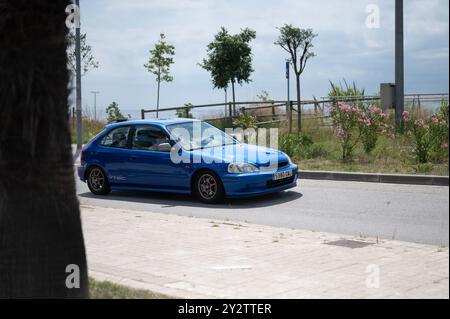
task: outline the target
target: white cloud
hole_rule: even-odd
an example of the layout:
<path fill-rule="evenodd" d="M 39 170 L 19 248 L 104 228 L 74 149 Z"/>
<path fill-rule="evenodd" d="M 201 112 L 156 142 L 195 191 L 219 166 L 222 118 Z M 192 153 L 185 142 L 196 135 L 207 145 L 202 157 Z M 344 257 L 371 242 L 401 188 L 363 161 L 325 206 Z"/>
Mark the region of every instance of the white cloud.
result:
<path fill-rule="evenodd" d="M 394 23 L 394 8 L 392 0 L 345 0 L 341 1 L 323 0 L 308 1 L 302 0 L 280 0 L 276 2 L 268 0 L 227 1 L 199 0 L 82 0 L 82 27 L 100 63 L 100 68 L 87 75 L 84 79 L 85 86 L 102 87 L 104 99 L 113 100 L 119 95 L 129 105 L 149 105 L 154 99 L 154 80 L 142 65 L 148 60 L 148 51 L 157 39 L 160 32 L 166 32 L 167 40 L 176 46 L 175 64 L 172 69 L 175 79 L 172 84 L 164 84 L 163 105 L 179 105 L 189 101 L 200 103 L 217 101 L 223 94 L 219 91 L 212 91 L 208 74 L 197 65 L 205 55 L 206 46 L 220 27 L 225 26 L 232 32 L 237 32 L 244 27 L 250 27 L 257 31 L 257 39 L 252 43 L 254 55 L 254 66 L 253 83 L 238 89 L 240 97 L 253 96 L 263 88 L 282 99 L 284 95 L 283 61 L 286 53 L 272 44 L 279 34 L 276 28 L 287 22 L 302 27 L 311 27 L 319 35 L 315 42 L 317 57 L 312 60 L 305 73 L 304 96 L 324 95 L 328 87 L 327 78 L 355 80 L 367 88 L 377 89 L 379 82 L 393 79 Z M 448 58 L 448 0 L 411 0 L 405 2 L 405 18 L 406 54 L 413 58 L 430 60 Z M 379 4 L 381 17 L 381 29 L 368 29 L 365 24 L 366 18 L 366 4 Z M 414 73 L 427 71 L 419 64 L 406 66 L 414 69 Z M 407 85 L 412 91 L 420 89 L 407 79 Z M 448 70 L 444 70 L 440 77 L 448 78 Z M 448 82 L 439 85 L 448 87 Z"/>

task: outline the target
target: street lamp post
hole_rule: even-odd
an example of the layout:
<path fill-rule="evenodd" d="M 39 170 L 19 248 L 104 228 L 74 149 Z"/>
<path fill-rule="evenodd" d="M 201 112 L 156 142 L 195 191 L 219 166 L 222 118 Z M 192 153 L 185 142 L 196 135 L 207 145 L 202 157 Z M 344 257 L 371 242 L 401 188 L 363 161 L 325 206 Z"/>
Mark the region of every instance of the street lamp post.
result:
<path fill-rule="evenodd" d="M 289 66 L 290 68 L 290 64 L 289 60 L 286 60 L 286 71 L 287 87 L 287 101 L 289 106 L 290 100 L 290 71 Z"/>
<path fill-rule="evenodd" d="M 286 66 L 285 64 L 286 69 L 287 89 L 287 100 L 286 109 L 288 124 L 288 130 L 290 134 L 292 131 L 292 106 L 290 100 L 290 61 L 288 58 L 286 61 Z"/>
<path fill-rule="evenodd" d="M 96 105 L 96 100 L 97 94 L 101 93 L 98 91 L 91 91 L 90 94 L 91 92 L 94 96 L 94 118 L 95 122 L 97 120 Z"/>

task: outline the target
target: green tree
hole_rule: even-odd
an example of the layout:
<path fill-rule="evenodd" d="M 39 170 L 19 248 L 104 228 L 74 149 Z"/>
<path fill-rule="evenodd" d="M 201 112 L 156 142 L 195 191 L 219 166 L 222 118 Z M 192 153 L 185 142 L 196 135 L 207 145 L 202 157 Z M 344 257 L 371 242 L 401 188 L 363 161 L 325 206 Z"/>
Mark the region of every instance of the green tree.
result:
<path fill-rule="evenodd" d="M 279 28 L 281 34 L 275 44 L 281 47 L 290 54 L 290 61 L 294 71 L 296 79 L 297 105 L 298 109 L 298 130 L 301 131 L 301 76 L 306 67 L 308 60 L 314 57 L 316 53 L 312 52 L 313 45 L 312 43 L 317 34 L 314 34 L 312 29 L 303 29 L 295 27 L 289 24 L 285 24 L 283 27 Z"/>
<path fill-rule="evenodd" d="M 176 116 L 179 118 L 193 118 L 193 116 L 191 112 L 193 104 L 191 103 L 185 103 L 183 108 L 180 108 L 176 110 Z"/>
<path fill-rule="evenodd" d="M 9 80 L 0 82 L 1 112 L 0 129 L 0 299 L 27 299 L 31 298 L 46 299 L 85 298 L 89 296 L 86 258 L 78 200 L 76 196 L 69 128 L 67 118 L 69 73 L 67 67 L 65 15 L 67 0 L 45 0 L 39 1 L 17 0 L 0 0 L 0 24 L 1 28 L 0 47 L 0 78 Z M 80 288 L 69 289 L 65 282 L 71 282 L 70 274 L 76 278 L 78 272 L 80 281 Z M 74 271 L 69 265 L 78 265 L 79 272 Z"/>
<path fill-rule="evenodd" d="M 108 117 L 107 119 L 108 123 L 112 123 L 117 121 L 120 120 L 125 120 L 126 118 L 121 112 L 119 106 L 116 102 L 112 102 L 106 109 L 106 113 L 107 113 Z"/>
<path fill-rule="evenodd" d="M 92 69 L 95 69 L 99 67 L 99 63 L 94 57 L 92 53 L 92 46 L 88 45 L 86 39 L 87 35 L 85 33 L 80 35 L 80 43 L 82 75 L 84 75 Z M 70 32 L 67 36 L 68 48 L 67 47 L 68 64 L 73 74 L 77 73 L 76 72 L 76 61 L 75 46 L 75 42 L 76 38 L 74 33 Z"/>
<path fill-rule="evenodd" d="M 220 31 L 215 36 L 214 41 L 207 46 L 207 58 L 199 65 L 211 73 L 212 81 L 215 88 L 222 89 L 226 89 L 231 81 L 233 103 L 235 106 L 235 83 L 241 84 L 251 82 L 250 76 L 253 71 L 252 64 L 252 52 L 249 43 L 256 38 L 256 32 L 248 28 L 244 29 L 238 34 L 231 36 L 223 26 Z"/>
<path fill-rule="evenodd" d="M 159 118 L 160 86 L 161 82 L 169 82 L 173 81 L 173 77 L 170 74 L 170 65 L 174 63 L 173 57 L 175 53 L 175 47 L 165 42 L 165 34 L 161 32 L 159 41 L 155 44 L 154 49 L 150 50 L 150 57 L 148 63 L 144 65 L 148 71 L 156 76 L 157 86 L 157 108 L 156 117 Z"/>

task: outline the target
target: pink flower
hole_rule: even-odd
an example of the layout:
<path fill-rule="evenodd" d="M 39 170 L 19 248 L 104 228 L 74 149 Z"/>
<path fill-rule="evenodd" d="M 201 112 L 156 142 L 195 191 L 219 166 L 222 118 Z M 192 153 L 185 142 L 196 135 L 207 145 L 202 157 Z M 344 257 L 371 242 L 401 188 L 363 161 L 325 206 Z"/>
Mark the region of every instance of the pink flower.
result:
<path fill-rule="evenodd" d="M 420 120 L 415 120 L 414 124 L 417 126 L 424 128 L 425 124 L 424 120 L 422 119 L 418 119 Z"/>
<path fill-rule="evenodd" d="M 437 117 L 433 116 L 431 118 L 432 123 L 438 125 L 439 125 L 439 119 Z"/>
<path fill-rule="evenodd" d="M 442 148 L 444 149 L 448 149 L 449 146 L 448 143 L 444 143 L 443 145 L 442 143 Z"/>
<path fill-rule="evenodd" d="M 410 117 L 410 113 L 408 111 L 404 111 L 402 115 L 404 121 L 409 121 Z"/>
<path fill-rule="evenodd" d="M 340 138 L 344 138 L 346 135 L 345 131 L 341 128 L 339 127 L 335 129 L 335 135 Z"/>
<path fill-rule="evenodd" d="M 335 112 L 335 108 L 332 106 L 328 108 L 328 112 L 330 113 L 334 113 Z"/>
<path fill-rule="evenodd" d="M 383 112 L 381 108 L 374 106 L 370 106 L 369 109 L 370 112 L 373 113 L 381 115 Z"/>
<path fill-rule="evenodd" d="M 349 104 L 345 103 L 339 103 L 339 106 L 340 110 L 346 113 L 350 113 L 354 111 L 354 107 L 351 107 Z"/>

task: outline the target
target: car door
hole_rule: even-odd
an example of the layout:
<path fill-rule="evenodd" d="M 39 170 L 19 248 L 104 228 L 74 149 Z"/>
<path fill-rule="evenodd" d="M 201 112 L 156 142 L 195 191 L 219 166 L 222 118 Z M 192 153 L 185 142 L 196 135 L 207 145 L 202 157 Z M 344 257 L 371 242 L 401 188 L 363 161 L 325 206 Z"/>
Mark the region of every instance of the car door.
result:
<path fill-rule="evenodd" d="M 128 181 L 135 186 L 166 189 L 167 190 L 187 190 L 190 188 L 189 181 L 189 176 L 183 164 L 176 164 L 172 162 L 169 151 L 162 151 L 158 149 L 158 145 L 165 143 L 173 143 L 166 132 L 159 126 L 146 124 L 148 125 L 137 125 L 133 126 L 129 157 L 127 165 L 128 177 Z"/>
<path fill-rule="evenodd" d="M 95 158 L 97 159 L 99 164 L 106 170 L 110 184 L 126 184 L 128 179 L 128 173 L 126 167 L 130 151 L 129 146 L 131 135 L 131 126 L 122 126 L 114 128 L 101 139 L 96 150 Z"/>

